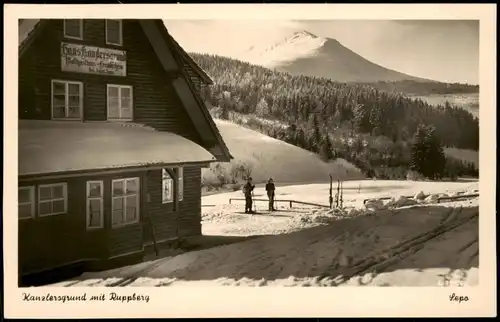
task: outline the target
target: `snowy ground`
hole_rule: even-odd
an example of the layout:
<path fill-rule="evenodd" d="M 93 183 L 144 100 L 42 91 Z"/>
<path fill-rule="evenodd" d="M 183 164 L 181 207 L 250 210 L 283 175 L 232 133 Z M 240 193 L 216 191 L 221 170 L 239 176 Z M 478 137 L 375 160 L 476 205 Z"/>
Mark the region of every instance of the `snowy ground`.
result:
<path fill-rule="evenodd" d="M 323 209 L 294 204 L 292 209 L 288 203 L 277 203 L 278 212 L 269 214 L 266 210 L 268 206 L 267 202 L 256 201 L 256 208 L 260 215 L 252 216 L 244 214 L 244 201 L 232 201 L 232 205 L 228 204 L 230 198 L 244 198 L 240 190 L 235 192 L 210 195 L 203 198 L 203 235 L 235 235 L 242 236 L 253 235 L 276 234 L 300 230 L 304 228 L 304 223 L 297 223 L 297 218 L 312 211 L 318 211 Z M 371 198 L 385 197 L 412 196 L 421 191 L 427 194 L 442 193 L 452 194 L 456 191 L 478 190 L 478 182 L 419 182 L 388 180 L 357 180 L 343 182 L 343 203 L 344 207 L 363 208 L 363 200 Z M 281 187 L 277 187 L 276 194 L 276 200 L 295 200 L 320 204 L 328 206 L 329 194 L 329 184 L 310 184 Z M 255 199 L 267 199 L 264 187 L 256 187 L 254 194 Z M 333 187 L 333 196 L 336 192 L 336 182 Z"/>
<path fill-rule="evenodd" d="M 444 106 L 446 101 L 447 101 L 453 105 L 461 107 L 467 110 L 476 117 L 479 117 L 479 93 L 466 93 L 462 94 L 440 94 L 421 96 L 413 96 L 414 98 L 418 98 L 429 104 L 434 105 L 439 105 Z"/>
<path fill-rule="evenodd" d="M 436 204 L 436 197 L 444 192 L 448 195 L 478 193 L 478 182 L 442 183 L 395 181 L 366 181 L 345 182 L 344 201 L 349 208 L 343 212 L 317 208 L 290 209 L 287 204 L 271 215 L 264 212 L 266 205 L 263 201 L 257 205 L 257 210 L 261 209 L 263 213 L 256 215 L 239 214 L 242 210 L 242 202 L 232 205 L 227 205 L 229 197 L 241 197 L 239 192 L 208 196 L 203 198 L 203 232 L 207 235 L 268 235 L 237 243 L 188 253 L 100 273 L 91 273 L 51 286 L 173 286 L 194 285 L 297 286 L 450 286 L 478 285 L 478 198 Z M 318 185 L 278 187 L 277 199 L 293 199 L 326 204 L 328 197 L 328 185 Z M 365 209 L 362 199 L 391 196 L 414 195 L 421 192 L 431 197 L 404 199 L 367 204 L 380 210 Z M 259 188 L 254 197 L 259 198 L 264 192 Z"/>

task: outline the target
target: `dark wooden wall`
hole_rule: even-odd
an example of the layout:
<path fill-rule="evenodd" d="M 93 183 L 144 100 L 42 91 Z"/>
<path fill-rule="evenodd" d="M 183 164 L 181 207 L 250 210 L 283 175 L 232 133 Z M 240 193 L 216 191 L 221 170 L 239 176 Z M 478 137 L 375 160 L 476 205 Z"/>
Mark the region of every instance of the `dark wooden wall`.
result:
<path fill-rule="evenodd" d="M 39 184 L 60 183 L 66 183 L 68 191 L 68 212 L 64 214 L 42 217 L 36 215 L 34 219 L 27 219 L 19 220 L 19 264 L 21 271 L 27 272 L 45 269 L 83 260 L 102 260 L 107 258 L 141 252 L 145 242 L 151 241 L 151 223 L 153 224 L 156 237 L 158 242 L 174 239 L 180 237 L 201 235 L 201 201 L 200 196 L 201 168 L 197 166 L 184 167 L 184 195 L 183 200 L 178 202 L 178 208 L 174 209 L 174 203 L 162 204 L 161 170 L 144 171 L 117 175 L 84 176 L 73 178 L 26 182 L 21 182 L 19 186 L 35 186 L 35 192 Z M 111 228 L 111 181 L 115 179 L 140 177 L 140 222 L 117 228 Z M 86 230 L 86 182 L 94 180 L 104 180 L 104 227 L 99 229 Z M 149 214 L 151 221 L 146 218 Z"/>
<path fill-rule="evenodd" d="M 84 120 L 95 121 L 106 121 L 106 83 L 133 85 L 134 121 L 183 136 L 201 145 L 202 141 L 182 105 L 142 29 L 136 20 L 123 20 L 123 46 L 114 46 L 105 44 L 105 20 L 84 20 L 84 40 L 63 39 L 63 20 L 55 19 L 43 27 L 32 44 L 20 60 L 19 69 L 19 119 L 49 120 L 51 116 L 51 80 L 55 79 L 84 82 Z M 110 181 L 117 176 L 82 177 L 62 180 L 68 184 L 68 214 L 19 221 L 19 263 L 22 270 L 29 271 L 53 267 L 84 259 L 102 259 L 143 250 L 143 242 L 150 239 L 151 233 L 145 214 L 150 214 L 158 241 L 201 234 L 201 168 L 197 166 L 184 167 L 184 199 L 175 210 L 171 204 L 161 204 L 161 171 L 140 172 L 142 199 L 141 223 L 116 229 L 110 229 L 110 212 L 111 202 L 109 197 L 104 199 L 104 205 L 106 222 L 105 229 L 88 232 L 86 228 L 85 198 L 86 180 L 105 180 L 105 193 L 110 194 Z M 83 44 L 127 51 L 127 77 L 81 74 L 61 71 L 60 42 Z M 200 79 L 187 65 L 184 66 L 198 91 L 201 85 Z M 143 182 L 147 182 L 147 193 L 144 187 Z M 129 178 L 135 174 L 126 174 Z"/>

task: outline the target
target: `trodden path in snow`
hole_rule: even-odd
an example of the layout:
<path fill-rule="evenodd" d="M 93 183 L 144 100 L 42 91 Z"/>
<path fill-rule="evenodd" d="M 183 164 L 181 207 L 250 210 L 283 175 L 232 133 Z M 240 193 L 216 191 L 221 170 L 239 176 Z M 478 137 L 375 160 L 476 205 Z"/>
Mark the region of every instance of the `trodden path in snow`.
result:
<path fill-rule="evenodd" d="M 86 274 L 79 278 L 51 286 L 181 286 L 186 285 L 303 286 L 360 286 L 364 285 L 381 286 L 448 286 L 477 285 L 478 249 L 478 206 L 473 204 L 462 208 L 450 203 L 446 205 L 430 205 L 379 211 L 373 214 L 338 220 L 332 224 L 310 228 L 286 234 L 265 236 L 234 244 L 193 252 L 105 272 Z"/>
<path fill-rule="evenodd" d="M 269 212 L 264 208 L 262 203 L 256 214 L 244 214 L 244 205 L 238 204 L 215 206 L 210 209 L 203 212 L 202 217 L 202 229 L 204 235 L 231 236 L 273 235 L 288 233 L 301 230 L 308 227 L 317 226 L 319 224 L 311 224 L 307 225 L 299 221 L 300 216 L 311 212 L 316 208 L 312 207 L 295 207 L 291 209 L 285 206 L 278 206 L 276 212 Z"/>

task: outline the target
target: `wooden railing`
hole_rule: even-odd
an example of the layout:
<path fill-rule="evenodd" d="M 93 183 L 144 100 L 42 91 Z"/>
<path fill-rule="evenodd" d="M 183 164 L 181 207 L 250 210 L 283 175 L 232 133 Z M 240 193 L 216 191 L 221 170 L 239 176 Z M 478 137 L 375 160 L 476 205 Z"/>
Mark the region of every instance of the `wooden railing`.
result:
<path fill-rule="evenodd" d="M 307 202 L 300 201 L 294 200 L 281 200 L 275 199 L 274 202 L 279 203 L 289 203 L 290 208 L 293 208 L 293 204 L 299 204 L 313 206 L 317 207 L 330 208 L 328 205 L 325 205 Z M 229 200 L 229 204 L 231 204 L 233 200 L 234 201 L 245 201 L 245 199 L 243 198 L 230 198 Z M 256 201 L 262 201 L 269 202 L 269 199 L 251 199 L 255 202 Z"/>
<path fill-rule="evenodd" d="M 438 203 L 443 200 L 454 200 L 465 199 L 478 197 L 479 195 L 477 192 L 476 194 L 460 195 L 454 196 L 442 197 L 438 198 Z"/>

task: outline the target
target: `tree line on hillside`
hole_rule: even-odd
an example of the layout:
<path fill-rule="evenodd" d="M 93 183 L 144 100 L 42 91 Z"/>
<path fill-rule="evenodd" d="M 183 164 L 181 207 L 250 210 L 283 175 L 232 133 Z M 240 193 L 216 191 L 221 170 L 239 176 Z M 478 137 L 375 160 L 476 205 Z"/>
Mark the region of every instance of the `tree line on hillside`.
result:
<path fill-rule="evenodd" d="M 215 85 L 203 88 L 202 95 L 209 106 L 215 107 L 218 117 L 227 119 L 232 112 L 250 116 L 248 125 L 270 136 L 319 154 L 326 160 L 342 157 L 357 165 L 369 175 L 380 177 L 404 177 L 411 164 L 411 142 L 420 125 L 432 126 L 441 145 L 466 149 L 478 150 L 479 142 L 479 120 L 465 110 L 450 105 L 434 107 L 418 99 L 411 99 L 399 93 L 382 91 L 366 84 L 353 84 L 337 83 L 327 79 L 303 76 L 296 76 L 224 57 L 202 54 L 191 54 L 198 63 L 215 81 Z M 471 172 L 467 164 L 458 165 L 457 172 Z M 273 120 L 277 122 L 265 122 L 261 120 Z"/>
<path fill-rule="evenodd" d="M 390 92 L 398 92 L 407 94 L 420 95 L 456 94 L 472 94 L 479 93 L 479 85 L 474 85 L 458 83 L 427 82 L 423 82 L 408 80 L 400 81 L 391 82 L 381 81 L 374 83 L 366 83 L 366 85 L 370 85 L 380 90 Z"/>

